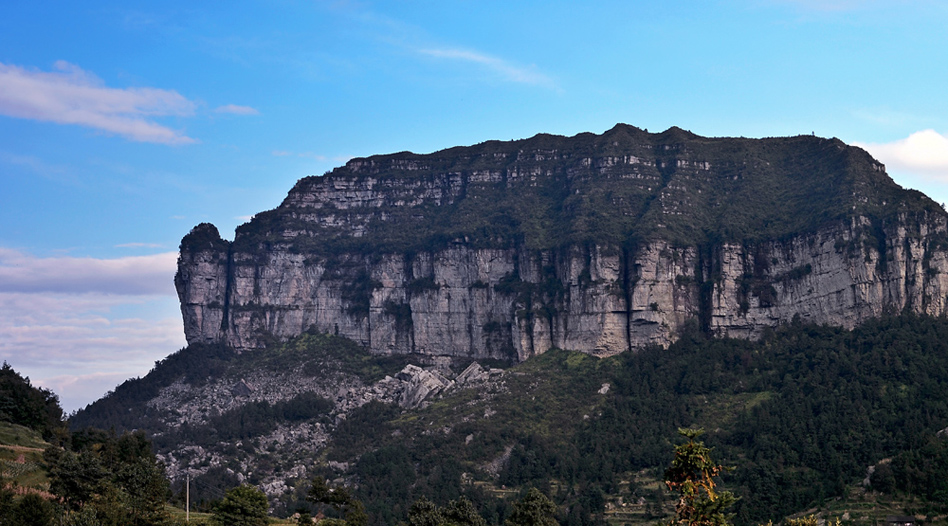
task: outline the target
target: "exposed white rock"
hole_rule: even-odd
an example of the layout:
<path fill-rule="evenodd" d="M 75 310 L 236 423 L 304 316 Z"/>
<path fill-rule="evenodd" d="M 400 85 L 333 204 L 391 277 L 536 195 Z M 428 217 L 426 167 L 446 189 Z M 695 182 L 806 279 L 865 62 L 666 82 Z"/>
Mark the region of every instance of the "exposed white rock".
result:
<path fill-rule="evenodd" d="M 488 380 L 490 376 L 489 372 L 482 367 L 477 362 L 473 362 L 455 378 L 455 383 L 460 386 L 464 386 Z"/>
<path fill-rule="evenodd" d="M 396 377 L 407 384 L 402 391 L 398 399 L 398 404 L 402 407 L 408 409 L 418 408 L 428 396 L 438 393 L 453 385 L 453 383 L 437 373 L 425 370 L 413 365 L 407 365 Z"/>
<path fill-rule="evenodd" d="M 489 372 L 475 362 L 462 371 L 463 385 L 443 375 L 451 372 L 444 365 L 425 369 L 416 365 L 407 365 L 393 377 L 387 376 L 372 384 L 364 384 L 358 378 L 336 372 L 330 367 L 317 377 L 305 375 L 302 369 L 276 374 L 266 371 L 258 371 L 238 380 L 226 377 L 214 378 L 200 386 L 190 385 L 180 381 L 163 388 L 146 406 L 160 414 L 167 429 L 173 430 L 184 424 L 197 426 L 208 423 L 209 419 L 253 402 L 267 401 L 271 404 L 292 399 L 302 393 L 311 392 L 332 401 L 334 406 L 328 418 L 281 424 L 264 435 L 232 443 L 223 443 L 208 447 L 186 443 L 178 444 L 172 451 L 159 455 L 171 480 L 182 480 L 186 474 L 193 478 L 208 472 L 210 468 L 227 466 L 228 458 L 224 451 L 235 448 L 250 451 L 257 456 L 278 452 L 285 467 L 261 475 L 260 487 L 272 498 L 288 491 L 287 479 L 306 478 L 311 475 L 312 459 L 328 445 L 335 427 L 345 420 L 350 412 L 372 401 L 398 405 L 407 409 L 422 407 L 433 398 L 455 389 L 476 388 L 480 398 L 488 398 L 503 384 L 503 371 L 493 369 Z M 349 468 L 347 463 L 330 461 L 329 467 L 344 474 Z M 245 395 L 233 396 L 234 385 L 252 387 Z M 235 476 L 242 481 L 249 476 L 246 465 L 241 465 Z M 429 430 L 434 433 L 451 433 L 450 427 Z M 483 418 L 489 418 L 494 412 L 487 407 Z"/>
<path fill-rule="evenodd" d="M 809 138 L 770 141 L 770 146 L 799 152 L 814 165 L 839 162 L 842 167 L 819 196 L 793 190 L 820 187 L 825 171 L 779 161 L 741 140 L 702 138 L 676 128 L 659 135 L 619 125 L 602 136 L 555 139 L 561 148 L 551 148 L 550 139 L 453 149 L 428 155 L 400 154 L 353 160 L 326 176 L 301 179 L 277 210 L 258 216 L 230 242 L 221 240 L 214 226 L 201 224 L 182 247 L 176 280 L 188 343 L 224 343 L 239 351 L 257 349 L 312 328 L 354 339 L 375 353 L 521 361 L 555 347 L 606 356 L 651 345 L 668 346 L 692 323 L 715 335 L 749 338 L 794 319 L 849 327 L 886 312 L 911 311 L 939 316 L 948 312 L 948 249 L 945 213 L 931 201 L 901 190 L 866 152 L 836 140 Z M 524 198 L 536 198 L 589 236 L 589 240 L 557 239 L 569 229 L 518 211 L 510 219 L 525 239 L 471 239 L 469 220 L 492 195 L 514 203 Z M 367 237 L 372 242 L 358 250 L 324 246 L 324 241 Z M 418 239 L 387 243 L 394 226 L 410 238 L 415 224 L 421 229 Z M 777 239 L 747 243 L 728 241 L 754 238 L 755 222 Z M 537 186 L 568 185 L 568 197 L 548 197 Z M 752 191 L 763 197 L 747 211 L 736 200 Z M 430 224 L 432 219 L 449 221 L 444 230 Z M 786 228 L 768 228 L 767 222 L 785 224 Z M 601 225 L 589 216 L 606 215 Z M 796 212 L 804 221 L 787 221 Z"/>
<path fill-rule="evenodd" d="M 326 269 L 308 262 L 304 256 L 276 249 L 262 255 L 234 253 L 226 329 L 221 332 L 223 288 L 228 262 L 226 255 L 203 252 L 182 256 L 179 289 L 189 342 L 222 341 L 240 350 L 259 348 L 269 336 L 285 340 L 313 327 L 360 341 L 375 353 L 416 353 L 428 355 L 522 360 L 556 347 L 605 356 L 649 345 L 669 346 L 689 320 L 706 319 L 707 328 L 716 335 L 749 338 L 798 316 L 805 321 L 851 327 L 869 318 L 906 309 L 937 316 L 948 310 L 948 252 L 927 242 L 928 234 L 945 234 L 945 218 L 934 217 L 915 235 L 900 227 L 886 233 L 885 254 L 864 240 L 869 219 L 855 218 L 850 225 L 829 228 L 813 234 L 750 246 L 723 244 L 700 258 L 696 248 L 674 247 L 657 240 L 626 256 L 604 247 L 533 252 L 475 248 L 458 245 L 444 251 L 416 254 L 409 260 L 398 254 L 357 262 L 379 286 L 370 294 L 368 315 L 351 314 L 344 299 L 349 280 L 327 275 Z M 542 283 L 541 267 L 555 261 L 556 274 L 565 292 L 531 313 L 516 295 L 496 286 L 517 269 L 523 283 Z M 409 292 L 410 284 L 424 278 L 433 287 Z M 392 306 L 400 306 L 410 319 L 398 319 Z M 702 283 L 711 291 L 702 303 Z"/>

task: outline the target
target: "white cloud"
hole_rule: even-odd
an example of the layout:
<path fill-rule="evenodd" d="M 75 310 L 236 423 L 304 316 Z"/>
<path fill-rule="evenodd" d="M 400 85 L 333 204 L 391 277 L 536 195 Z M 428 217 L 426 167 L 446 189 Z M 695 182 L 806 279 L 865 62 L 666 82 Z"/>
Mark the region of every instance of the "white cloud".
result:
<path fill-rule="evenodd" d="M 555 84 L 549 77 L 538 72 L 533 68 L 525 68 L 514 65 L 505 60 L 475 51 L 453 48 L 434 48 L 432 49 L 418 49 L 420 53 L 429 56 L 478 64 L 499 75 L 508 81 L 552 88 Z"/>
<path fill-rule="evenodd" d="M 173 278 L 176 268 L 177 252 L 169 252 L 152 255 L 107 259 L 63 257 L 38 258 L 16 250 L 0 248 L 0 292 L 23 292 L 98 293 L 124 295 L 174 295 Z"/>
<path fill-rule="evenodd" d="M 87 374 L 73 375 L 68 374 L 38 379 L 30 379 L 33 385 L 49 389 L 60 397 L 60 403 L 68 414 L 85 406 L 99 398 L 130 377 L 142 376 L 140 374 L 124 372 L 95 372 Z"/>
<path fill-rule="evenodd" d="M 155 362 L 185 345 L 182 322 L 176 311 L 177 303 L 172 297 L 120 296 L 95 293 L 84 294 L 0 292 L 0 357 L 20 373 L 29 376 L 33 384 L 49 388 L 59 395 L 63 407 L 68 411 L 75 410 L 95 400 L 127 378 L 145 375 Z M 131 313 L 137 310 L 149 311 L 145 317 Z"/>
<path fill-rule="evenodd" d="M 0 63 L 0 114 L 20 118 L 85 126 L 119 135 L 135 141 L 169 144 L 189 144 L 197 141 L 147 118 L 158 116 L 188 116 L 194 114 L 195 104 L 175 91 L 152 88 L 109 88 L 96 76 L 64 61 L 57 61 L 54 66 L 56 71 L 49 72 L 37 71 Z"/>
<path fill-rule="evenodd" d="M 239 115 L 258 115 L 259 111 L 254 108 L 247 106 L 243 106 L 231 104 L 217 107 L 214 111 L 218 113 L 225 113 Z"/>
<path fill-rule="evenodd" d="M 905 172 L 948 183 L 948 137 L 940 134 L 934 130 L 929 129 L 913 133 L 909 137 L 889 143 L 853 143 L 867 150 L 871 155 L 885 164 L 888 170 L 900 172 Z"/>
<path fill-rule="evenodd" d="M 49 388 L 59 395 L 64 409 L 75 410 L 93 401 L 125 379 L 146 374 L 155 362 L 185 345 L 182 321 L 179 314 L 173 284 L 177 253 L 171 252 L 146 256 L 108 259 L 65 257 L 40 258 L 12 249 L 0 248 L 0 357 L 21 373 L 30 376 L 34 384 Z"/>

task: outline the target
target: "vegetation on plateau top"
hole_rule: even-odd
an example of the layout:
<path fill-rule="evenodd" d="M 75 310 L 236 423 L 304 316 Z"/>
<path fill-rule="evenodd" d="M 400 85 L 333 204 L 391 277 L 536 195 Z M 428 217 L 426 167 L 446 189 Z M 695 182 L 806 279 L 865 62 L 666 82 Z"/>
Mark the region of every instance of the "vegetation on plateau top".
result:
<path fill-rule="evenodd" d="M 260 213 L 237 230 L 236 244 L 251 251 L 262 244 L 288 244 L 301 253 L 379 253 L 437 249 L 458 242 L 480 246 L 546 249 L 580 242 L 620 247 L 656 238 L 683 245 L 723 242 L 753 242 L 809 233 L 860 215 L 882 223 L 945 213 L 937 204 L 917 191 L 902 189 L 885 174 L 884 167 L 863 150 L 834 139 L 806 136 L 758 139 L 702 137 L 675 127 L 655 135 L 622 123 L 600 135 L 585 133 L 570 137 L 545 135 L 509 142 L 491 141 L 468 147 L 457 147 L 423 155 L 406 152 L 355 159 L 327 174 L 300 179 L 280 208 Z M 309 196 L 341 195 L 345 206 L 329 197 L 316 208 Z M 356 195 L 375 194 L 364 206 L 348 202 Z M 365 225 L 365 232 L 353 237 L 350 225 Z"/>

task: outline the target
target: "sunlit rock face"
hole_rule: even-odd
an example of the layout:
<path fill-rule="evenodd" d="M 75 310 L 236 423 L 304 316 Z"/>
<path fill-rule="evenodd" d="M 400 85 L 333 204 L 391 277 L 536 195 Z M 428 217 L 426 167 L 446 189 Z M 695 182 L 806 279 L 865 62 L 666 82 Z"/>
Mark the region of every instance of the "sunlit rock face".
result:
<path fill-rule="evenodd" d="M 920 193 L 901 189 L 867 153 L 837 140 L 806 136 L 770 139 L 703 138 L 675 127 L 657 135 L 622 124 L 601 135 L 551 136 L 454 148 L 425 155 L 402 153 L 353 160 L 327 174 L 301 179 L 277 209 L 261 213 L 237 230 L 234 242 L 223 241 L 213 225 L 199 224 L 182 242 L 176 283 L 188 342 L 224 343 L 240 351 L 262 347 L 312 328 L 349 337 L 376 352 L 520 361 L 555 347 L 606 356 L 651 345 L 668 346 L 685 330 L 702 330 L 712 335 L 748 338 L 793 319 L 851 327 L 865 319 L 905 310 L 934 315 L 945 314 L 948 297 L 948 239 L 945 210 Z"/>

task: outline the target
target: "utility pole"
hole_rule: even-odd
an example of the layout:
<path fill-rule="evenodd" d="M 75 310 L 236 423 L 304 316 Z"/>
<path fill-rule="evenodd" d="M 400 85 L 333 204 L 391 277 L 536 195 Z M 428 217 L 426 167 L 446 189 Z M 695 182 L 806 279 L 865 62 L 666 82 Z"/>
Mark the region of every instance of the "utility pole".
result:
<path fill-rule="evenodd" d="M 186 522 L 190 523 L 189 522 L 189 478 L 190 478 L 189 474 L 190 473 L 186 474 Z"/>

